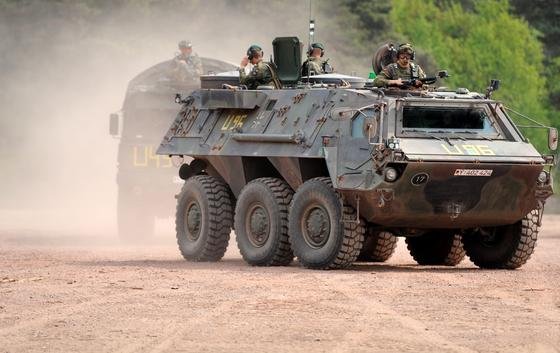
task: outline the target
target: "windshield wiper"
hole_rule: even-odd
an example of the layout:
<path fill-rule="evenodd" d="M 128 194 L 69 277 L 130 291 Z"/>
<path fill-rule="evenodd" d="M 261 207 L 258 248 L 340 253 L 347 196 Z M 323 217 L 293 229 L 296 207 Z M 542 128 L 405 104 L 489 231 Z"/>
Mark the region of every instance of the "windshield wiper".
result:
<path fill-rule="evenodd" d="M 436 139 L 441 140 L 443 141 L 444 140 L 440 137 L 434 135 L 428 132 L 429 131 L 414 129 L 410 129 L 412 130 L 404 130 L 401 132 L 406 133 L 406 132 L 419 133 L 423 134 L 426 136 Z"/>
<path fill-rule="evenodd" d="M 469 134 L 473 135 L 473 134 L 478 136 L 485 140 L 492 141 L 492 139 L 491 138 L 478 133 L 479 132 L 477 132 L 466 130 L 462 131 L 455 131 L 451 133 L 455 134 L 460 133 Z"/>
<path fill-rule="evenodd" d="M 438 140 L 447 142 L 449 145 L 453 146 L 448 137 L 440 137 L 433 134 L 425 130 L 412 129 L 410 130 L 403 130 L 403 132 L 406 132 L 419 133 L 424 135 Z M 435 133 L 442 133 L 445 131 L 437 130 L 439 131 L 435 131 Z"/>

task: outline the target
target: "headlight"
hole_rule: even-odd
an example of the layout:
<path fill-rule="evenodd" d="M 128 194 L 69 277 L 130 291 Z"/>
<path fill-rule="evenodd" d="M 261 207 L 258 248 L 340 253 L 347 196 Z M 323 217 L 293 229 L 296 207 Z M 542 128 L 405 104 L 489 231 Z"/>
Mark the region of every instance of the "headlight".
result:
<path fill-rule="evenodd" d="M 399 150 L 400 148 L 400 140 L 394 137 L 390 137 L 386 142 L 386 147 L 390 148 L 388 149 Z"/>
<path fill-rule="evenodd" d="M 545 184 L 547 182 L 548 178 L 548 173 L 545 171 L 541 171 L 537 179 L 538 182 L 542 184 Z"/>
<path fill-rule="evenodd" d="M 396 180 L 398 176 L 398 173 L 396 169 L 390 167 L 385 170 L 385 180 L 389 182 L 392 182 Z"/>

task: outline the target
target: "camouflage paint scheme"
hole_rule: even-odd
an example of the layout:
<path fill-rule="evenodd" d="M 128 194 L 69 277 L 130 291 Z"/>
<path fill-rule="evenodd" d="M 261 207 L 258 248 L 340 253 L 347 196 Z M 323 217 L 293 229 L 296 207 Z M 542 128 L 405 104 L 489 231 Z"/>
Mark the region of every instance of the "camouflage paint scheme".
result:
<path fill-rule="evenodd" d="M 163 155 L 193 157 L 197 163 L 183 166 L 181 172 L 184 179 L 201 171 L 223 178 L 237 198 L 242 187 L 252 180 L 261 177 L 282 177 L 295 191 L 306 180 L 320 176 L 330 176 L 334 187 L 361 217 L 379 227 L 400 235 L 410 234 L 414 229 L 464 229 L 511 224 L 520 220 L 532 210 L 540 208 L 552 193 L 551 178 L 539 185 L 537 178 L 545 166 L 545 159 L 519 132 L 497 101 L 487 99 L 476 93 L 430 92 L 326 87 L 314 88 L 297 88 L 280 90 L 241 90 L 207 89 L 196 90 L 187 98 L 156 153 Z M 417 131 L 403 128 L 403 109 L 410 107 L 456 107 L 478 108 L 486 112 L 497 133 L 495 138 L 470 132 L 450 134 Z M 394 182 L 386 181 L 385 174 L 388 168 L 396 169 L 398 176 Z M 391 140 L 399 145 L 390 147 Z M 361 112 L 370 112 L 366 118 Z"/>

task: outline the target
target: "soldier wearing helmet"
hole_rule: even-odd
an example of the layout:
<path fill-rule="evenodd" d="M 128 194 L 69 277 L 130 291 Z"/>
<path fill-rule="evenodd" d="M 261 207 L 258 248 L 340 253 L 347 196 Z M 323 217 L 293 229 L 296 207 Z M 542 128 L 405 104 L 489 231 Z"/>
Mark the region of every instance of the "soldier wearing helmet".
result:
<path fill-rule="evenodd" d="M 411 44 L 406 43 L 399 46 L 397 52 L 397 59 L 395 63 L 392 63 L 384 67 L 374 81 L 374 86 L 381 87 L 395 86 L 404 88 L 404 80 L 414 80 L 414 88 L 422 88 L 422 82 L 418 79 L 427 77 L 420 66 L 412 62 L 415 56 L 415 52 Z"/>
<path fill-rule="evenodd" d="M 308 55 L 308 59 L 302 64 L 301 70 L 302 76 L 317 75 L 327 73 L 331 73 L 335 70 L 328 64 L 328 59 L 326 60 L 323 59 L 324 53 L 324 48 L 323 44 L 319 43 L 314 43 L 310 45 L 307 55 Z"/>
<path fill-rule="evenodd" d="M 182 40 L 178 43 L 178 47 L 180 52 L 176 54 L 174 60 L 177 77 L 180 81 L 192 80 L 196 80 L 199 76 L 203 74 L 202 62 L 197 54 L 193 52 L 192 45 L 191 41 Z"/>
<path fill-rule="evenodd" d="M 255 89 L 259 86 L 273 86 L 276 88 L 281 88 L 281 84 L 277 77 L 271 64 L 263 61 L 263 51 L 261 47 L 257 45 L 251 45 L 248 49 L 245 57 L 242 58 L 239 69 L 240 79 L 240 83 L 247 86 L 250 89 Z M 250 72 L 246 73 L 245 69 L 250 62 L 253 66 Z"/>

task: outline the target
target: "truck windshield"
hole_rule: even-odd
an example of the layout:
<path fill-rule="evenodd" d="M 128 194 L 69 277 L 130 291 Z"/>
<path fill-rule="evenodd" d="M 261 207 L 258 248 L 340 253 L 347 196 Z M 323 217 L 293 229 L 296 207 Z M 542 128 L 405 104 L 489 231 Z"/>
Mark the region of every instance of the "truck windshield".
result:
<path fill-rule="evenodd" d="M 420 131 L 438 134 L 449 134 L 453 135 L 468 134 L 470 139 L 478 135 L 482 138 L 500 138 L 500 133 L 494 121 L 490 116 L 490 111 L 483 106 L 474 107 L 470 106 L 448 106 L 444 107 L 424 106 L 404 106 L 403 110 L 401 123 L 402 133 L 409 135 Z"/>

